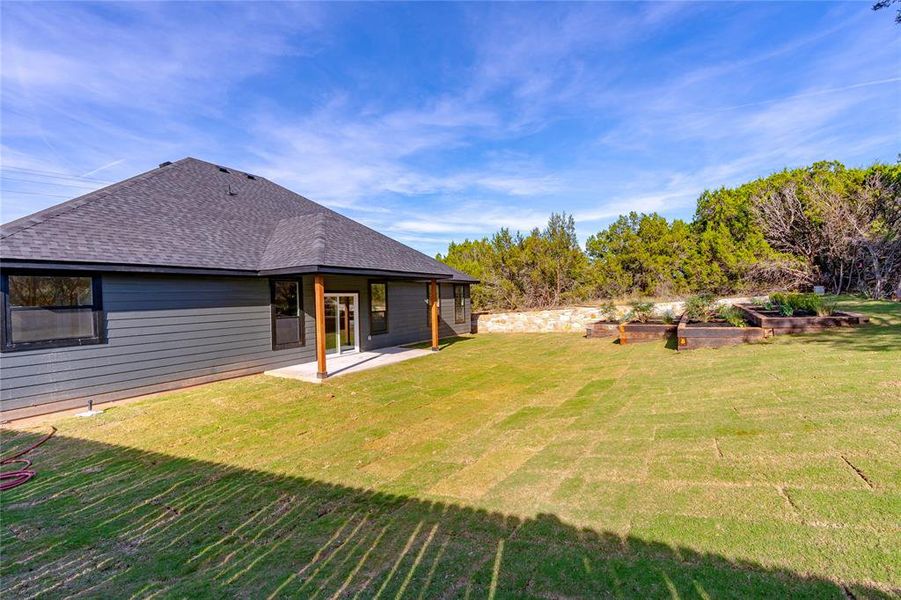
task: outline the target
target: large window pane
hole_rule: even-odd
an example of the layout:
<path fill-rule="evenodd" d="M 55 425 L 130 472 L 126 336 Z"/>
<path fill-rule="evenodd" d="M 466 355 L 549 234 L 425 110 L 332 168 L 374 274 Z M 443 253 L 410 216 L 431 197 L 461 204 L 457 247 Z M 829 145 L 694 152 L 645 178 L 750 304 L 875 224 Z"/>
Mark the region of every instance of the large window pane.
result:
<path fill-rule="evenodd" d="M 11 306 L 38 307 L 91 306 L 93 302 L 92 277 L 75 277 L 32 275 L 9 275 L 9 301 Z"/>
<path fill-rule="evenodd" d="M 276 312 L 276 316 L 290 316 L 295 317 L 299 315 L 299 286 L 297 281 L 275 281 L 274 302 Z"/>
<path fill-rule="evenodd" d="M 296 280 L 272 280 L 273 330 L 273 349 L 286 349 L 300 346 L 304 344 L 303 329 L 303 319 L 300 281 Z"/>
<path fill-rule="evenodd" d="M 77 309 L 48 309 L 14 310 L 11 314 L 11 335 L 13 343 L 76 338 L 88 338 L 94 336 L 94 323 L 93 310 L 89 308 Z"/>
<path fill-rule="evenodd" d="M 326 343 L 326 349 L 327 353 L 336 353 L 338 345 L 337 342 L 338 320 L 338 299 L 333 296 L 325 296 L 325 321 Z"/>
<path fill-rule="evenodd" d="M 378 333 L 387 331 L 387 313 L 384 311 L 372 312 L 370 321 L 371 325 L 371 329 L 373 333 Z"/>
<path fill-rule="evenodd" d="M 370 300 L 373 311 L 383 311 L 387 310 L 387 302 L 386 283 L 373 283 L 370 287 Z"/>
<path fill-rule="evenodd" d="M 342 351 L 355 349 L 355 326 L 356 320 L 355 307 L 356 303 L 353 296 L 341 296 L 342 307 L 341 320 L 341 335 Z"/>
<path fill-rule="evenodd" d="M 101 310 L 99 277 L 58 273 L 36 273 L 32 274 L 10 274 L 3 277 L 3 282 L 6 292 L 6 310 L 4 315 L 4 340 L 3 351 L 12 351 L 100 343 L 104 342 L 102 323 L 98 317 Z"/>
<path fill-rule="evenodd" d="M 454 285 L 454 305 L 455 323 L 460 324 L 465 322 L 465 308 L 464 285 Z"/>
<path fill-rule="evenodd" d="M 299 318 L 282 318 L 276 319 L 276 345 L 295 344 L 300 342 Z"/>
<path fill-rule="evenodd" d="M 388 327 L 387 318 L 388 305 L 387 300 L 387 284 L 384 282 L 371 282 L 369 286 L 370 296 L 370 331 L 374 334 L 383 333 L 387 332 Z"/>

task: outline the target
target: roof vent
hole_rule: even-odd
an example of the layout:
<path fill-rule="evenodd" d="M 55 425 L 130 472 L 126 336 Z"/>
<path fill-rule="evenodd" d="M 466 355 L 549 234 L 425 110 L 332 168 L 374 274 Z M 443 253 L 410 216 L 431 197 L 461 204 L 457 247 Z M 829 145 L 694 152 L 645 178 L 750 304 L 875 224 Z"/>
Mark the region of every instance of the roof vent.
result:
<path fill-rule="evenodd" d="M 229 173 L 229 170 L 224 167 L 219 166 L 218 168 L 220 172 L 227 173 Z"/>
<path fill-rule="evenodd" d="M 255 175 L 250 174 L 246 174 L 247 179 L 254 180 L 256 180 L 257 179 Z"/>
<path fill-rule="evenodd" d="M 170 161 L 166 161 L 159 164 L 159 168 L 162 168 L 170 165 L 173 163 Z"/>
<path fill-rule="evenodd" d="M 237 191 L 233 190 L 231 186 L 229 185 L 227 188 L 227 194 L 230 196 L 235 196 L 239 193 Z"/>

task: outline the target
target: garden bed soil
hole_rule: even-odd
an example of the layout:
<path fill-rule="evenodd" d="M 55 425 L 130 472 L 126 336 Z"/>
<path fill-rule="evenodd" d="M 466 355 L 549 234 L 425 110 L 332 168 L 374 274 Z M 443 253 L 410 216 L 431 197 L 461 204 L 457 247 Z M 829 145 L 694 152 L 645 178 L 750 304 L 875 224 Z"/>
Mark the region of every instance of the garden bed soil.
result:
<path fill-rule="evenodd" d="M 837 311 L 827 316 L 819 316 L 811 312 L 797 313 L 788 317 L 775 310 L 766 310 L 762 307 L 748 304 L 735 304 L 750 324 L 770 331 L 775 334 L 816 332 L 835 327 L 845 327 L 858 325 L 868 322 L 870 318 L 858 313 Z"/>
<path fill-rule="evenodd" d="M 762 341 L 772 334 L 769 330 L 756 326 L 751 325 L 744 327 L 735 327 L 724 321 L 714 320 L 705 323 L 697 322 L 689 322 L 688 318 L 683 316 L 678 325 L 677 332 L 677 349 L 681 351 L 702 348 L 715 348 L 732 345 Z"/>
<path fill-rule="evenodd" d="M 598 321 L 590 324 L 586 327 L 586 337 L 590 338 L 613 337 L 619 335 L 619 327 L 620 323 L 615 321 Z"/>
<path fill-rule="evenodd" d="M 619 338 L 620 344 L 635 343 L 661 340 L 669 337 L 675 334 L 678 326 L 677 322 L 669 323 L 665 323 L 661 321 L 649 321 L 644 323 L 634 322 L 624 323 L 619 325 Z"/>

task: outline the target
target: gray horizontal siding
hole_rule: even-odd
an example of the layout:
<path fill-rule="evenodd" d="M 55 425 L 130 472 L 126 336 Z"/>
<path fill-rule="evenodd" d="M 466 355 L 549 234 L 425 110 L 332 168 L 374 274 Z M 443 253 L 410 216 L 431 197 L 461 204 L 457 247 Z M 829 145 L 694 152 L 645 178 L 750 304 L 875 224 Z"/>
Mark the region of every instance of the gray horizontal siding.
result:
<path fill-rule="evenodd" d="M 0 404 L 4 412 L 31 408 L 34 413 L 43 405 L 54 403 L 50 410 L 91 398 L 97 401 L 113 400 L 241 374 L 247 374 L 314 359 L 312 315 L 305 318 L 308 346 L 296 349 L 273 351 L 271 347 L 269 287 L 268 279 L 129 275 L 103 275 L 103 296 L 108 342 L 100 345 L 38 350 L 3 354 L 3 367 L 0 371 Z M 305 282 L 305 307 L 308 312 L 312 306 L 312 288 Z"/>
<path fill-rule="evenodd" d="M 67 378 L 63 381 L 43 384 L 35 384 L 19 390 L 11 390 L 13 397 L 5 396 L 3 402 L 12 404 L 11 409 L 19 408 L 14 403 L 28 406 L 67 399 L 92 397 L 101 394 L 116 392 L 130 392 L 134 387 L 181 380 L 218 373 L 226 373 L 240 369 L 254 369 L 258 372 L 279 365 L 293 364 L 300 361 L 293 359 L 287 361 L 274 361 L 272 357 L 261 353 L 257 355 L 242 353 L 232 357 L 219 357 L 177 362 L 173 361 L 163 361 L 160 366 L 120 371 L 113 374 L 74 378 Z M 133 396 L 133 393 L 126 393 L 122 398 Z"/>
<path fill-rule="evenodd" d="M 454 296 L 454 284 L 440 284 L 440 293 L 441 301 L 440 312 L 439 333 L 440 337 L 444 337 L 460 335 L 470 333 L 471 329 L 471 310 L 469 289 L 469 285 L 463 285 L 465 306 L 463 323 L 455 323 Z"/>
<path fill-rule="evenodd" d="M 250 367 L 231 371 L 224 371 L 187 379 L 176 379 L 130 388 L 124 393 L 120 391 L 115 391 L 107 393 L 97 393 L 90 396 L 95 403 L 101 403 L 126 398 L 156 393 L 237 377 L 259 373 L 259 369 L 255 367 Z M 84 397 L 31 405 L 8 412 L 3 413 L 4 418 L 22 418 L 54 411 L 83 407 L 85 403 Z M 290 362 L 286 364 L 294 364 Z"/>
<path fill-rule="evenodd" d="M 302 279 L 306 347 L 276 351 L 271 350 L 269 279 L 112 274 L 103 276 L 103 299 L 108 340 L 106 344 L 3 353 L 0 374 L 0 406 L 4 413 L 20 416 L 83 405 L 89 398 L 101 402 L 172 389 L 314 360 L 315 331 L 313 277 Z M 429 340 L 425 282 L 389 281 L 388 286 L 389 328 L 387 334 L 371 335 L 369 328 L 369 279 L 363 277 L 326 276 L 326 292 L 353 292 L 359 294 L 360 343 L 363 350 Z M 468 332 L 470 310 L 467 290 L 466 319 L 464 324 L 454 324 L 453 285 L 441 284 L 440 336 L 445 337 Z"/>
<path fill-rule="evenodd" d="M 92 369 L 103 368 L 107 369 L 120 368 L 120 365 L 133 364 L 141 366 L 155 360 L 171 358 L 184 359 L 186 355 L 192 355 L 199 350 L 215 353 L 232 352 L 238 350 L 257 349 L 270 339 L 268 333 L 250 337 L 246 335 L 228 336 L 212 339 L 199 339 L 179 340 L 168 344 L 163 348 L 149 350 L 143 343 L 122 348 L 113 356 L 103 357 L 102 366 L 95 358 L 83 357 L 59 363 L 48 360 L 14 367 L 4 367 L 3 388 L 21 387 L 20 380 L 28 376 L 42 375 L 54 372 L 79 371 L 86 373 Z"/>
<path fill-rule="evenodd" d="M 391 346 L 426 340 L 430 338 L 430 329 L 427 322 L 428 306 L 425 300 L 426 296 L 427 284 L 423 282 L 399 282 L 391 281 L 388 285 L 388 331 L 384 334 L 373 335 L 369 343 L 372 348 Z"/>
<path fill-rule="evenodd" d="M 428 320 L 428 305 L 426 297 L 428 287 L 426 282 L 388 281 L 388 331 L 382 334 L 372 335 L 370 340 L 364 333 L 364 348 L 375 348 L 431 340 L 431 329 Z M 443 338 L 470 333 L 470 310 L 468 293 L 465 285 L 464 293 L 466 300 L 466 317 L 461 324 L 454 324 L 453 284 L 439 284 L 440 309 L 439 314 L 439 336 Z M 365 302 L 361 299 L 368 332 L 369 306 L 367 289 Z"/>

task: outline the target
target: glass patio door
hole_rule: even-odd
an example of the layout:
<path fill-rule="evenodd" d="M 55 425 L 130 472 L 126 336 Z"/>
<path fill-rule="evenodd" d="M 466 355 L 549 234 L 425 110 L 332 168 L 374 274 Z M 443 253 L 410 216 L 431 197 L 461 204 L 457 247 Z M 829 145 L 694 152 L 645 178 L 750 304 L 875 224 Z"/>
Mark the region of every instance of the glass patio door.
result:
<path fill-rule="evenodd" d="M 359 351 L 358 318 L 358 294 L 335 294 L 325 294 L 326 354 L 338 355 Z"/>

